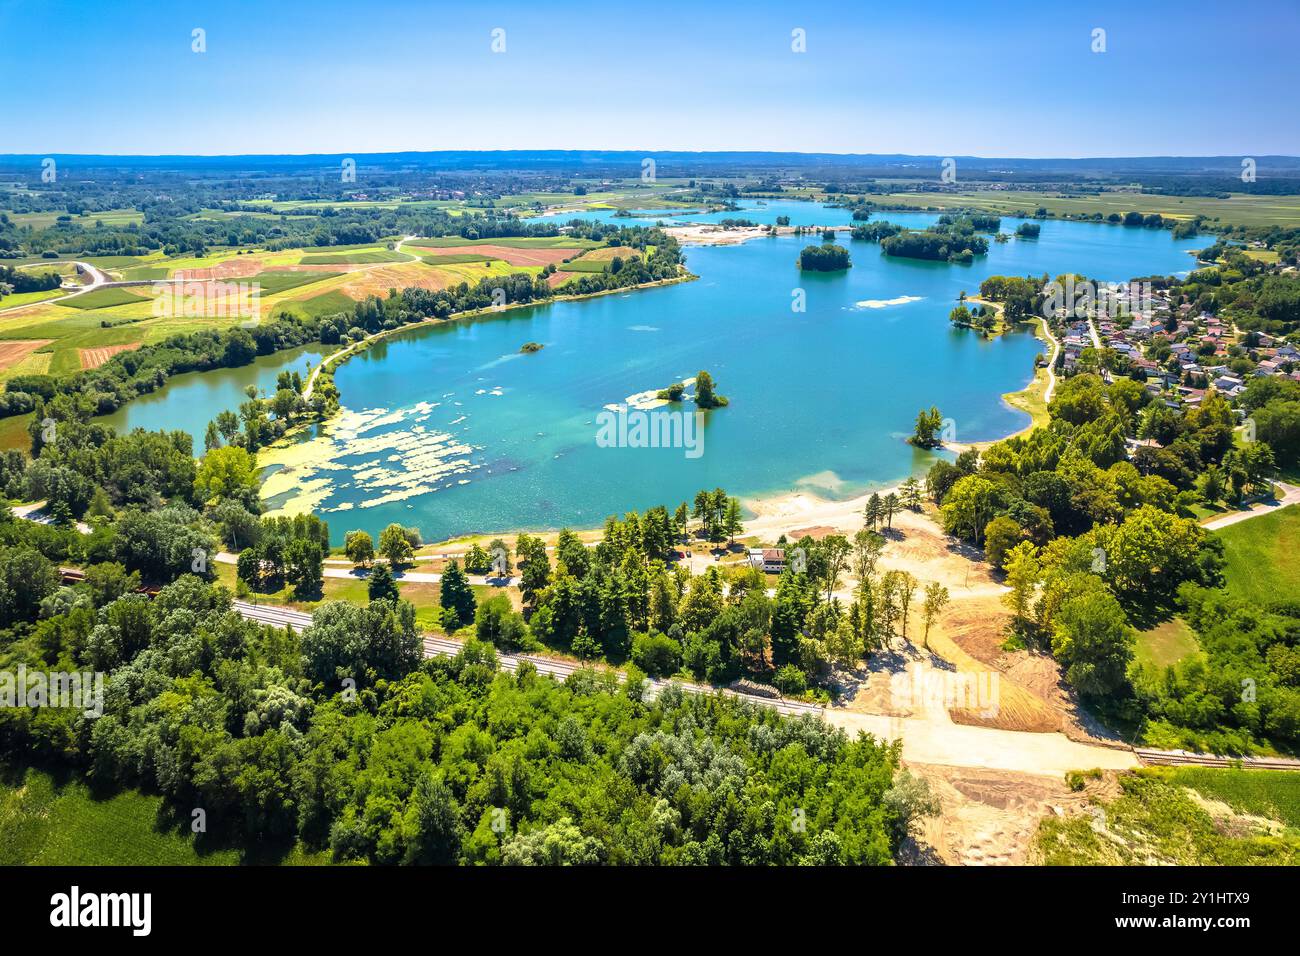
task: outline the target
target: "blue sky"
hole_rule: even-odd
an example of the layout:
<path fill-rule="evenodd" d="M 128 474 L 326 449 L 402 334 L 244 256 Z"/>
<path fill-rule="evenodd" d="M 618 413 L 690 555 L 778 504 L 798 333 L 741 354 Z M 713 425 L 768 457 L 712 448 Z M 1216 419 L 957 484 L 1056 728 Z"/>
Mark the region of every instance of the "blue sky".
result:
<path fill-rule="evenodd" d="M 112 0 L 0 0 L 0 153 L 188 154 L 362 152 L 416 149 L 736 149 L 1048 157 L 1077 156 L 1300 154 L 1300 3 L 1295 0 L 1086 3 L 854 2 L 826 12 L 824 4 L 642 0 L 638 2 L 336 2 L 123 3 Z M 206 30 L 206 53 L 191 52 L 193 29 Z M 1106 30 L 1106 53 L 1091 52 L 1093 29 Z M 791 52 L 793 29 L 806 31 L 806 53 Z M 505 30 L 505 53 L 491 52 L 493 28 Z"/>

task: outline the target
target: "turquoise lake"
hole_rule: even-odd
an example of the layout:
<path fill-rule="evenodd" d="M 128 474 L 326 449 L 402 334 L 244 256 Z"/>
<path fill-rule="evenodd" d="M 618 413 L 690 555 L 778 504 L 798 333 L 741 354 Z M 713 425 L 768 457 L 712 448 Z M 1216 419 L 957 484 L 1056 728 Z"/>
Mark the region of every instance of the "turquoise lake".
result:
<path fill-rule="evenodd" d="M 950 326 L 947 316 L 961 290 L 973 295 L 987 275 L 1076 272 L 1118 282 L 1138 275 L 1185 273 L 1195 262 L 1187 252 L 1210 244 L 1210 236 L 1174 241 L 1169 231 L 1047 220 L 1038 239 L 995 244 L 970 266 L 883 257 L 877 244 L 845 239 L 854 267 L 840 274 L 801 274 L 795 259 L 808 238 L 762 238 L 734 246 L 686 246 L 687 267 L 700 278 L 691 282 L 521 310 L 400 332 L 344 364 L 335 376 L 345 409 L 342 438 L 294 473 L 297 481 L 317 487 L 312 502 L 339 542 L 352 527 L 376 533 L 391 521 L 417 526 L 430 542 L 465 533 L 598 525 L 612 513 L 689 500 L 699 488 L 719 486 L 744 498 L 804 489 L 827 497 L 848 497 L 924 470 L 934 458 L 905 444 L 919 409 L 935 405 L 955 422 L 958 442 L 988 440 L 1017 431 L 1029 420 L 1000 398 L 1027 385 L 1042 344 L 1027 331 L 992 340 Z M 730 406 L 705 414 L 702 454 L 690 459 L 681 448 L 599 447 L 598 417 L 606 406 L 709 369 Z M 222 400 L 185 382 L 119 410 L 116 425 L 188 428 L 199 436 Z M 799 202 L 772 202 L 714 216 L 825 225 L 848 222 L 847 212 Z M 877 217 L 913 227 L 929 224 L 934 214 L 881 213 Z M 806 294 L 806 312 L 793 312 L 790 304 L 796 288 Z M 530 340 L 545 345 L 537 354 L 518 352 Z M 275 380 L 274 357 L 257 374 Z"/>

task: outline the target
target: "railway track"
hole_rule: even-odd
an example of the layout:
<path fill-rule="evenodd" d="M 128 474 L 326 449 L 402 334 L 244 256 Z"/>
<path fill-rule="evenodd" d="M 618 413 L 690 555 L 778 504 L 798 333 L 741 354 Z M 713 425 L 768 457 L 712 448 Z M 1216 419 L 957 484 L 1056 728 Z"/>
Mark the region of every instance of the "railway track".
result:
<path fill-rule="evenodd" d="M 673 682 L 687 693 L 711 694 L 717 692 L 772 708 L 787 716 L 807 714 L 821 718 L 825 711 L 817 705 L 780 699 L 764 698 L 709 686 L 653 679 L 647 679 L 647 695 L 653 697 Z M 299 633 L 311 624 L 311 614 L 275 605 L 261 605 L 235 600 L 232 607 L 242 616 L 258 623 L 281 627 L 289 626 Z M 498 666 L 507 671 L 515 673 L 523 662 L 531 663 L 538 672 L 562 681 L 581 668 L 581 664 L 532 655 L 497 652 Z M 426 634 L 422 638 L 424 657 L 455 656 L 463 649 L 463 642 L 444 637 Z"/>
<path fill-rule="evenodd" d="M 1233 757 L 1199 754 L 1182 751 L 1167 751 L 1142 748 L 1133 748 L 1142 765 L 1157 766 L 1196 766 L 1225 768 L 1236 767 L 1247 769 L 1300 771 L 1300 761 L 1284 758 L 1254 757 Z"/>

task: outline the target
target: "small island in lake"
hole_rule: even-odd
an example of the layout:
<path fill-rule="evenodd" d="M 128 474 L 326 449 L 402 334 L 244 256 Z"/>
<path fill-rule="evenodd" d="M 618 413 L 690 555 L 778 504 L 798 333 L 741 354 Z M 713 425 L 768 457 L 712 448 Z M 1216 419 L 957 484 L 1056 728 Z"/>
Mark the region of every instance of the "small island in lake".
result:
<path fill-rule="evenodd" d="M 801 252 L 798 265 L 801 270 L 829 272 L 846 270 L 852 265 L 848 250 L 837 244 L 826 242 L 820 246 L 810 245 L 805 247 Z"/>
<path fill-rule="evenodd" d="M 953 262 L 970 262 L 978 255 L 986 255 L 988 251 L 988 240 L 977 234 L 973 226 L 967 221 L 956 221 L 922 230 L 906 230 L 881 240 L 882 251 L 890 256 Z"/>
<path fill-rule="evenodd" d="M 698 408 L 705 409 L 723 407 L 730 403 L 726 397 L 716 393 L 714 380 L 709 372 L 701 369 L 693 381 L 696 391 L 694 399 Z M 687 382 L 676 382 L 657 392 L 656 399 L 671 402 L 679 402 L 683 400 Z"/>
<path fill-rule="evenodd" d="M 530 341 L 521 346 L 519 351 L 522 353 L 534 353 L 542 350 L 545 347 L 540 343 Z"/>

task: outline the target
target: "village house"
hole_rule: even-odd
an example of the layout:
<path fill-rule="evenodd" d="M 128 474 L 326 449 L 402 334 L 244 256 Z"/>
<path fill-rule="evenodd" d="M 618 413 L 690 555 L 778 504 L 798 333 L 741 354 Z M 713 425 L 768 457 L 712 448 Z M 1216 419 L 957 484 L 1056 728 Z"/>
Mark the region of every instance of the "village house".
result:
<path fill-rule="evenodd" d="M 751 566 L 766 573 L 779 574 L 785 569 L 785 550 L 775 548 L 754 548 L 749 550 L 749 558 Z"/>

